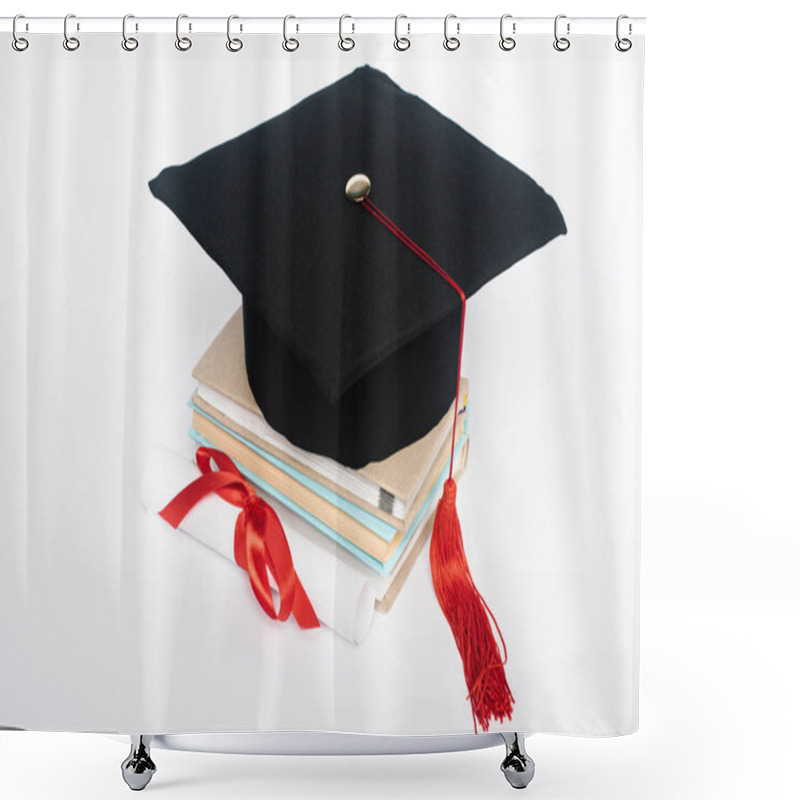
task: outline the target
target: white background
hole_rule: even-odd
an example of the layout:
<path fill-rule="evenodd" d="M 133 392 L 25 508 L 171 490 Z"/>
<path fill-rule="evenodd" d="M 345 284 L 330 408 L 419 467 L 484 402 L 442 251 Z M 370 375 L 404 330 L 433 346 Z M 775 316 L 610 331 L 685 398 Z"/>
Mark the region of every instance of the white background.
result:
<path fill-rule="evenodd" d="M 648 17 L 645 80 L 645 252 L 644 273 L 641 729 L 636 735 L 607 741 L 536 735 L 527 744 L 539 767 L 530 791 L 540 798 L 795 798 L 800 780 L 792 766 L 798 751 L 800 593 L 797 495 L 800 484 L 799 276 L 800 258 L 796 244 L 799 127 L 794 115 L 797 66 L 791 41 L 800 13 L 780 3 L 639 3 L 634 9 L 587 2 L 508 9 L 463 0 L 457 8 L 434 1 L 400 8 L 351 1 L 346 9 L 309 1 L 281 9 L 241 1 L 234 9 L 197 1 L 189 8 L 143 1 L 134 8 L 89 1 L 73 9 L 46 1 L 20 11 L 30 15 L 169 14 L 380 13 L 487 15 L 503 13 L 611 16 L 624 12 Z M 501 750 L 435 756 L 296 759 L 154 752 L 160 770 L 148 791 L 167 797 L 490 797 L 510 792 L 498 770 Z M 127 748 L 100 735 L 3 732 L 0 736 L 0 789 L 5 797 L 107 797 L 126 792 L 117 768 Z"/>

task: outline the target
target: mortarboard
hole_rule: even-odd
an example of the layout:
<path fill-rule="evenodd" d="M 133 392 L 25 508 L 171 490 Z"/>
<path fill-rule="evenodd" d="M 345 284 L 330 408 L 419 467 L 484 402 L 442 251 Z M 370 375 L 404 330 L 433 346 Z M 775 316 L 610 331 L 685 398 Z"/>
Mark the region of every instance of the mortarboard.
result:
<path fill-rule="evenodd" d="M 343 190 L 350 176 L 364 172 L 371 180 L 376 203 L 451 273 L 467 295 L 567 229 L 556 203 L 535 181 L 417 96 L 403 90 L 381 71 L 365 66 L 306 98 L 285 112 L 179 166 L 168 167 L 149 183 L 151 189 L 175 214 L 242 293 L 247 371 L 253 394 L 269 424 L 297 445 L 355 468 L 386 457 L 425 435 L 444 415 L 454 399 L 452 369 L 458 354 L 460 299 L 406 247 L 365 213 L 355 213 Z"/>
<path fill-rule="evenodd" d="M 444 415 L 458 391 L 466 298 L 531 252 L 567 230 L 557 203 L 530 177 L 417 96 L 403 90 L 383 73 L 366 65 L 308 97 L 285 112 L 179 166 L 167 167 L 149 183 L 151 189 L 175 214 L 242 293 L 247 376 L 255 398 L 268 422 L 295 444 L 355 468 L 386 457 L 425 435 Z M 455 483 L 450 475 L 437 509 L 429 551 L 434 587 L 462 657 L 475 725 L 487 729 L 490 717 L 510 720 L 513 701 L 498 648 L 489 618 L 498 626 L 469 574 L 455 504 Z"/>

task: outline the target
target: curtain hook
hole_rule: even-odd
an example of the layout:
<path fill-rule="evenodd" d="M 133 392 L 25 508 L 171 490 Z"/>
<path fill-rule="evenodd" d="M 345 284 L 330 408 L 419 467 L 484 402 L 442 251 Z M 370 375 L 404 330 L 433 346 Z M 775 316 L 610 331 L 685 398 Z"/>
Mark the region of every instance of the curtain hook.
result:
<path fill-rule="evenodd" d="M 299 48 L 299 42 L 297 38 L 292 37 L 288 37 L 288 21 L 297 18 L 292 15 L 288 15 L 284 18 L 283 27 L 283 37 L 282 48 L 288 52 L 293 52 Z M 299 30 L 299 24 L 296 29 Z"/>
<path fill-rule="evenodd" d="M 127 14 L 123 17 L 122 24 L 122 40 L 121 45 L 123 49 L 129 52 L 136 50 L 139 45 L 138 39 L 127 34 L 127 23 L 129 19 L 133 19 L 135 15 Z M 138 30 L 138 23 L 135 28 Z"/>
<path fill-rule="evenodd" d="M 25 15 L 19 14 L 14 16 L 12 26 L 12 46 L 15 51 L 22 52 L 28 48 L 29 44 L 27 39 L 18 35 L 17 28 L 17 23 L 19 19 L 24 19 Z"/>
<path fill-rule="evenodd" d="M 560 14 L 555 17 L 554 24 L 554 41 L 553 45 L 556 50 L 563 52 L 569 49 L 571 43 L 569 39 L 564 36 L 559 36 L 559 21 L 568 17 L 564 14 Z M 566 30 L 568 36 L 570 32 L 570 23 L 567 21 Z"/>
<path fill-rule="evenodd" d="M 396 15 L 394 27 L 394 34 L 395 38 L 394 43 L 394 47 L 399 51 L 404 51 L 409 49 L 411 45 L 411 42 L 408 36 L 401 37 L 399 34 L 399 23 L 400 19 L 408 19 L 405 14 Z M 410 34 L 410 23 L 407 23 L 407 34 Z"/>
<path fill-rule="evenodd" d="M 632 46 L 632 41 L 628 38 L 623 38 L 620 36 L 621 20 L 630 18 L 626 15 L 621 15 L 617 17 L 616 24 L 616 37 L 615 48 L 621 52 L 626 52 L 630 50 Z M 632 26 L 629 22 L 628 27 L 629 36 L 632 32 Z"/>
<path fill-rule="evenodd" d="M 343 35 L 343 24 L 345 19 L 352 19 L 351 15 L 347 14 L 343 14 L 339 20 L 339 40 L 338 45 L 341 50 L 346 51 L 352 50 L 355 46 L 355 40 L 349 36 L 345 38 Z M 353 33 L 355 30 L 355 24 L 351 22 Z"/>
<path fill-rule="evenodd" d="M 456 14 L 448 14 L 444 19 L 444 38 L 443 47 L 449 51 L 456 51 L 460 46 L 460 40 L 455 36 L 450 36 L 448 32 L 449 19 L 457 19 Z M 460 33 L 460 23 L 457 22 L 456 27 L 456 34 Z"/>
<path fill-rule="evenodd" d="M 243 46 L 243 43 L 241 39 L 232 37 L 231 32 L 231 24 L 234 19 L 239 19 L 239 15 L 229 15 L 227 22 L 227 27 L 226 32 L 227 36 L 226 47 L 230 52 L 237 52 L 241 50 Z M 240 25 L 240 32 L 242 29 Z"/>
<path fill-rule="evenodd" d="M 80 45 L 80 42 L 78 38 L 69 35 L 68 28 L 68 23 L 70 19 L 74 19 L 77 15 L 70 13 L 65 16 L 64 21 L 64 37 L 63 46 L 67 51 L 76 51 Z M 77 26 L 76 30 L 79 30 L 79 26 Z"/>
<path fill-rule="evenodd" d="M 502 50 L 507 51 L 513 50 L 516 45 L 516 41 L 513 37 L 505 35 L 504 28 L 505 20 L 513 18 L 511 14 L 503 14 L 500 19 L 500 39 L 499 46 Z M 512 32 L 516 33 L 516 28 L 515 23 L 512 23 Z"/>
<path fill-rule="evenodd" d="M 192 47 L 192 40 L 188 37 L 182 35 L 180 31 L 180 21 L 189 17 L 184 13 L 178 15 L 176 19 L 176 38 L 175 45 L 178 50 L 182 51 L 186 51 Z M 191 30 L 191 24 L 188 29 Z"/>

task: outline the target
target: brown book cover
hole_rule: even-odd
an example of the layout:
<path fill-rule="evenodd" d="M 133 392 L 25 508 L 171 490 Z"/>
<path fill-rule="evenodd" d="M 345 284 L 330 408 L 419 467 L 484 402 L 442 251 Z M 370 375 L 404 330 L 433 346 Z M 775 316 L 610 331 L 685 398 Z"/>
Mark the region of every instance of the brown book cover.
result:
<path fill-rule="evenodd" d="M 395 601 L 426 544 L 432 532 L 435 515 L 436 505 L 434 504 L 427 519 L 420 532 L 415 533 L 408 545 L 408 552 L 404 559 L 399 565 L 394 575 L 390 576 L 390 582 L 383 596 L 376 599 L 375 604 L 376 610 L 382 613 L 388 613 Z M 469 447 L 469 439 L 467 439 L 462 448 L 458 464 L 454 470 L 453 477 L 458 483 L 466 467 Z"/>
<path fill-rule="evenodd" d="M 281 493 L 290 498 L 310 514 L 380 562 L 384 562 L 392 556 L 405 535 L 406 525 L 412 521 L 430 492 L 440 472 L 448 462 L 450 449 L 450 439 L 444 442 L 405 520 L 401 521 L 395 520 L 396 533 L 390 541 L 386 541 L 366 526 L 335 506 L 279 468 L 262 457 L 245 444 L 201 414 L 195 411 L 193 415 L 193 426 L 199 434 Z M 457 431 L 457 437 L 463 433 L 464 421 L 462 416 Z"/>
<path fill-rule="evenodd" d="M 402 513 L 393 518 L 406 517 L 408 508 L 414 501 L 421 488 L 421 483 L 451 429 L 454 410 L 452 404 L 441 421 L 425 436 L 381 461 L 371 463 L 355 471 L 338 465 L 337 474 L 352 472 L 369 482 L 382 494 L 402 501 Z M 259 417 L 262 424 L 266 424 L 249 387 L 245 365 L 242 311 L 240 307 L 226 324 L 196 365 L 192 374 L 197 381 L 222 395 L 234 404 Z M 237 432 L 329 488 L 339 492 L 343 487 L 288 452 L 261 437 L 255 442 L 252 429 L 245 432 Z M 459 393 L 460 406 L 465 408 L 468 392 L 468 381 L 462 377 Z M 390 523 L 391 515 L 384 515 L 383 501 L 371 505 L 378 507 L 380 517 Z M 353 493 L 347 498 L 370 510 L 361 497 Z M 201 408 L 209 414 L 214 405 L 206 400 Z M 311 460 L 321 458 L 309 453 Z M 223 414 L 225 409 L 215 409 Z"/>

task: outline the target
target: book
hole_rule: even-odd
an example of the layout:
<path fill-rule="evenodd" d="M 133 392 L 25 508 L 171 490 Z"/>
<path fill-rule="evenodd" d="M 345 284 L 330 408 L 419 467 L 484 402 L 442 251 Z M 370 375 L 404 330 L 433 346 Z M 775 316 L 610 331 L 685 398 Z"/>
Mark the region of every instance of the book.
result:
<path fill-rule="evenodd" d="M 256 451 L 269 464 L 281 470 L 338 509 L 364 525 L 386 541 L 392 541 L 397 531 L 399 521 L 390 515 L 379 516 L 376 509 L 354 501 L 340 487 L 316 480 L 315 476 L 299 468 L 278 451 L 267 449 L 261 439 L 216 409 L 207 405 L 196 393 L 188 403 L 194 413 L 206 417 L 208 421 L 230 432 Z M 265 479 L 270 480 L 265 474 Z"/>
<path fill-rule="evenodd" d="M 359 507 L 352 508 L 337 501 L 336 493 L 328 492 L 320 494 L 314 486 L 309 486 L 305 475 L 294 470 L 283 468 L 278 459 L 215 419 L 196 409 L 193 413 L 193 429 L 213 446 L 223 451 L 237 462 L 242 464 L 278 493 L 286 497 L 325 527 L 329 528 L 378 561 L 385 562 L 396 550 L 426 499 L 440 472 L 449 466 L 449 440 L 444 442 L 418 496 L 409 512 L 408 519 L 390 529 L 391 536 L 376 532 L 369 524 L 368 515 Z M 461 416 L 456 436 L 462 436 L 466 418 Z"/>
<path fill-rule="evenodd" d="M 276 466 L 338 508 L 360 522 L 386 541 L 390 541 L 398 530 L 405 530 L 408 519 L 412 518 L 424 498 L 424 482 L 436 464 L 443 456 L 443 449 L 450 444 L 450 436 L 444 440 L 428 470 L 420 482 L 420 489 L 416 493 L 404 518 L 399 518 L 365 502 L 355 497 L 339 485 L 327 480 L 321 480 L 313 471 L 305 470 L 279 450 L 268 448 L 262 439 L 221 412 L 205 403 L 196 391 L 189 403 L 190 408 L 232 433 L 257 450 L 267 461 Z M 459 418 L 459 426 L 466 423 L 466 406 Z"/>
<path fill-rule="evenodd" d="M 425 516 L 420 522 L 416 532 L 411 538 L 404 552 L 390 575 L 378 579 L 375 585 L 375 608 L 381 613 L 388 613 L 395 601 L 432 533 L 436 507 L 435 502 L 429 508 Z M 469 438 L 464 444 L 453 471 L 454 480 L 459 481 L 466 467 L 469 448 Z"/>
<path fill-rule="evenodd" d="M 197 407 L 211 416 L 217 416 L 231 429 L 252 440 L 262 449 L 278 457 L 285 463 L 302 472 L 354 504 L 360 505 L 388 523 L 395 519 L 405 519 L 443 443 L 451 434 L 454 409 L 453 404 L 433 429 L 420 439 L 379 462 L 373 462 L 357 470 L 343 467 L 334 460 L 299 448 L 271 427 L 264 418 L 249 387 L 245 364 L 242 312 L 240 307 L 229 320 L 197 363 L 192 373 L 198 384 L 194 402 Z M 463 413 L 468 401 L 468 380 L 462 379 L 459 390 L 459 411 Z"/>
<path fill-rule="evenodd" d="M 445 479 L 449 473 L 449 461 L 444 465 L 436 478 L 430 491 L 400 540 L 387 560 L 383 562 L 366 552 L 344 537 L 333 528 L 314 517 L 289 497 L 265 481 L 245 465 L 237 460 L 235 455 L 229 453 L 243 476 L 256 487 L 263 490 L 268 496 L 273 497 L 310 523 L 320 532 L 338 544 L 347 552 L 382 576 L 390 576 L 413 535 L 433 504 L 439 500 Z M 193 428 L 188 433 L 201 446 L 214 447 L 213 443 Z M 456 464 L 461 452 L 467 441 L 467 434 L 463 432 L 456 441 L 454 457 Z"/>

